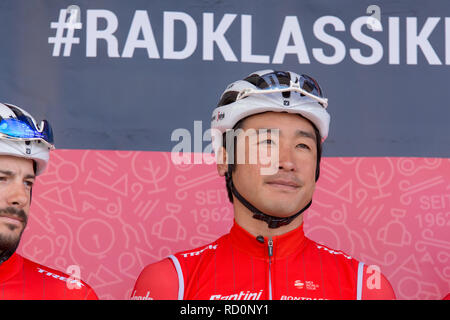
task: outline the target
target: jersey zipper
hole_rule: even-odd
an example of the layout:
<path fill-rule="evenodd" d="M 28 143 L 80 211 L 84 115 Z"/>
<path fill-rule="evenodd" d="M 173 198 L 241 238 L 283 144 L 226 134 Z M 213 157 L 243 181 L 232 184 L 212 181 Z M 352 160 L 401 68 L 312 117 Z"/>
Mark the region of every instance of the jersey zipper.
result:
<path fill-rule="evenodd" d="M 272 238 L 269 238 L 268 241 L 268 247 L 269 265 L 269 300 L 272 300 L 272 282 L 271 280 L 272 276 L 271 272 L 272 266 L 271 267 L 272 262 L 273 250 L 273 242 Z"/>

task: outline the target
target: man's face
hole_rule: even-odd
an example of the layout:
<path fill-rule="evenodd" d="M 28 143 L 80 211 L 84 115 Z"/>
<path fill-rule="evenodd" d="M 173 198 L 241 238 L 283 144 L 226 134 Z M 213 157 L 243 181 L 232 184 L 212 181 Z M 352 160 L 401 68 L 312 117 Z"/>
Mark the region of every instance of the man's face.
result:
<path fill-rule="evenodd" d="M 26 226 L 29 212 L 31 189 L 35 179 L 32 160 L 10 156 L 0 155 L 0 253 L 7 250 L 14 248 L 18 245 L 21 236 Z"/>
<path fill-rule="evenodd" d="M 232 175 L 234 184 L 239 193 L 252 204 L 266 214 L 281 217 L 291 216 L 306 206 L 311 199 L 315 188 L 315 177 L 317 158 L 317 151 L 315 131 L 311 123 L 298 115 L 278 112 L 267 112 L 249 117 L 244 121 L 242 127 L 244 131 L 250 130 L 263 133 L 265 129 L 278 129 L 278 138 L 273 139 L 266 134 L 259 135 L 256 143 L 248 139 L 245 145 L 246 159 L 250 159 L 249 152 L 258 152 L 262 149 L 267 150 L 271 153 L 278 151 L 278 163 L 272 164 L 277 170 L 273 170 L 269 175 L 261 173 L 269 167 L 259 161 L 255 163 L 236 164 L 236 168 Z M 236 152 L 237 158 L 242 150 L 238 148 Z M 237 144 L 239 147 L 239 140 L 243 135 L 239 135 Z"/>

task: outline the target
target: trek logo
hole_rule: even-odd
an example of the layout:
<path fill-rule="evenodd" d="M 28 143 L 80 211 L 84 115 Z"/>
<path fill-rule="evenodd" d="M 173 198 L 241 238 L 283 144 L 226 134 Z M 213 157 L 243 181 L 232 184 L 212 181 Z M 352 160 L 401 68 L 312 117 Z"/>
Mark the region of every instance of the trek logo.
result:
<path fill-rule="evenodd" d="M 51 272 L 45 270 L 38 267 L 37 268 L 39 273 L 43 273 L 47 276 L 52 277 L 59 280 L 66 282 L 68 281 L 73 284 L 75 284 L 74 288 L 77 289 L 81 289 L 84 285 L 82 282 L 76 279 L 69 280 L 71 279 L 63 276 L 60 276 Z"/>
<path fill-rule="evenodd" d="M 299 289 L 303 289 L 304 287 L 304 283 L 300 280 L 295 280 L 294 286 Z"/>
<path fill-rule="evenodd" d="M 208 246 L 198 251 L 187 253 L 183 253 L 182 255 L 184 258 L 189 257 L 197 256 L 198 255 L 204 251 L 208 249 L 213 249 L 214 251 L 217 247 L 217 245 L 208 245 Z"/>
<path fill-rule="evenodd" d="M 315 290 L 320 287 L 319 286 L 319 285 L 314 283 L 313 281 L 307 281 L 303 282 L 300 280 L 295 280 L 294 285 L 297 289 L 302 289 L 306 287 L 306 290 Z"/>
<path fill-rule="evenodd" d="M 322 249 L 326 251 L 331 254 L 338 255 L 342 255 L 346 258 L 348 259 L 352 259 L 352 257 L 343 253 L 343 252 L 330 249 L 326 247 L 319 245 L 317 245 L 318 250 L 319 249 Z"/>

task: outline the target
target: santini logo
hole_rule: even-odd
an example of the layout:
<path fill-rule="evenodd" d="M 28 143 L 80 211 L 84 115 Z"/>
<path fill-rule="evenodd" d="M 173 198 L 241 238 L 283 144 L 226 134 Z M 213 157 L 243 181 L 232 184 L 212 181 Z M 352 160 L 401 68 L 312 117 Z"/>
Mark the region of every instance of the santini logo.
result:
<path fill-rule="evenodd" d="M 260 292 L 240 291 L 239 295 L 238 293 L 229 295 L 219 295 L 221 294 L 216 295 L 212 295 L 209 300 L 260 300 L 263 290 L 258 291 Z"/>

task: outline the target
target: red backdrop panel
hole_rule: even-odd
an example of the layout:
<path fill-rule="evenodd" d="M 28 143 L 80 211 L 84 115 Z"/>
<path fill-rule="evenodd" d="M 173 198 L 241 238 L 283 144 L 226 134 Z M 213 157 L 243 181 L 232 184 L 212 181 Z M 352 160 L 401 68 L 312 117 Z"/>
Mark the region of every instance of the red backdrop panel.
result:
<path fill-rule="evenodd" d="M 88 282 L 102 299 L 127 299 L 142 268 L 177 251 L 199 246 L 212 241 L 229 230 L 233 220 L 232 207 L 228 201 L 223 177 L 219 177 L 214 165 L 173 165 L 169 153 L 80 150 L 58 150 L 52 153 L 50 165 L 47 172 L 39 178 L 34 189 L 29 225 L 23 236 L 18 252 L 37 262 L 64 271 L 71 265 L 80 265 L 82 279 Z M 450 242 L 448 237 L 450 224 L 450 160 L 425 158 L 324 158 L 321 165 L 321 174 L 311 208 L 305 214 L 305 230 L 307 235 L 314 240 L 343 251 L 366 263 L 379 265 L 400 299 L 440 299 L 450 291 Z"/>

